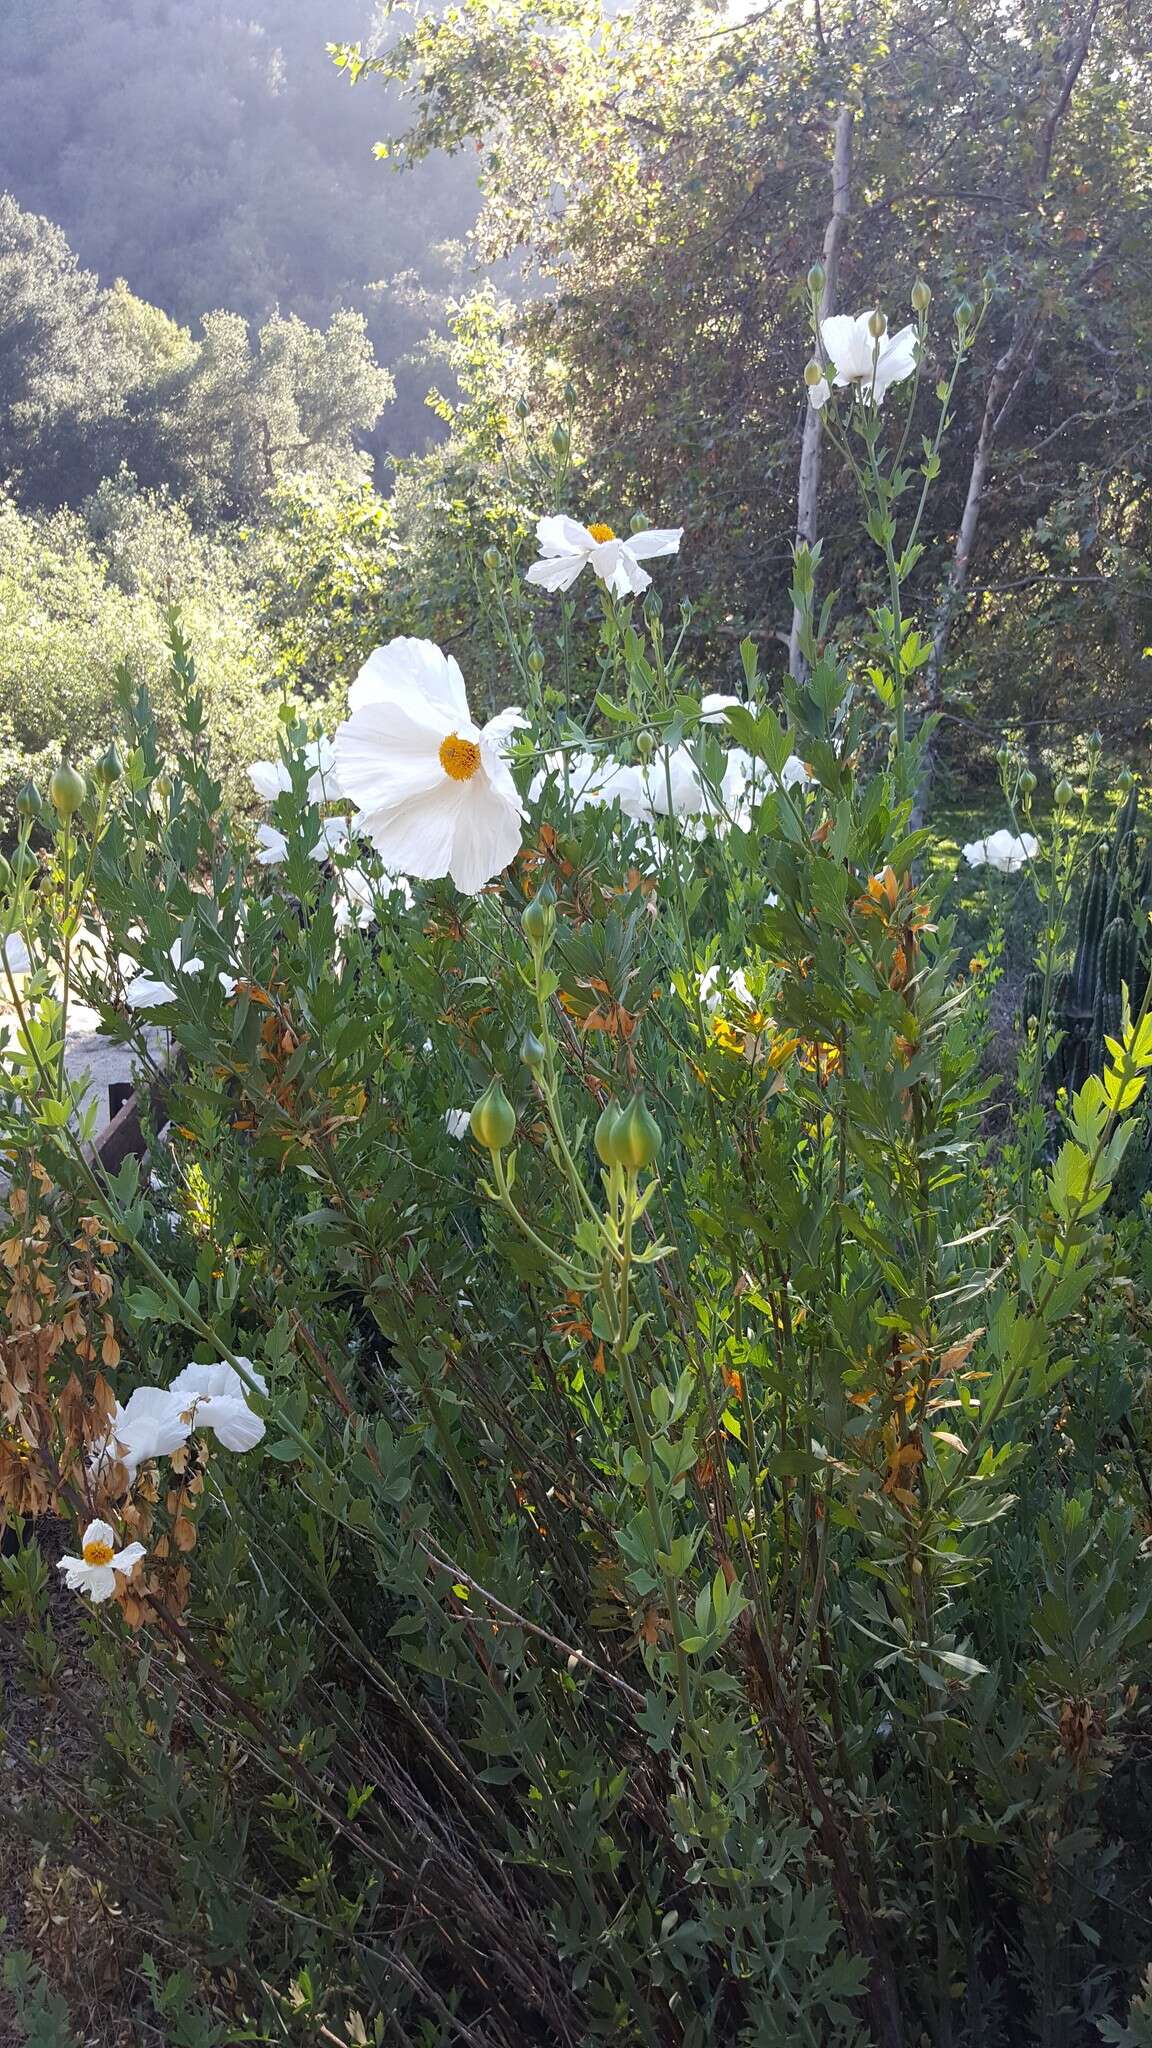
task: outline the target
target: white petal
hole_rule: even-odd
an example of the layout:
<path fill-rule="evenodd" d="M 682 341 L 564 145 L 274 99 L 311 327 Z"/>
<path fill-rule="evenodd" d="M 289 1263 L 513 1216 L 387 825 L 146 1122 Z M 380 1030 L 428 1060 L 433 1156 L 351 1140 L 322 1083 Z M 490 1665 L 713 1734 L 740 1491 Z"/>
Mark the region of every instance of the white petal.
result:
<path fill-rule="evenodd" d="M 637 560 L 645 560 L 672 555 L 679 551 L 683 528 L 643 530 L 627 537 L 625 543 L 626 550 Z"/>
<path fill-rule="evenodd" d="M 828 402 L 830 395 L 830 387 L 826 378 L 821 378 L 817 383 L 806 387 L 810 404 L 813 409 L 820 411 Z"/>
<path fill-rule="evenodd" d="M 363 813 L 358 820 L 358 830 L 368 837 L 389 869 L 418 879 L 437 880 L 447 875 L 452 859 L 453 836 L 468 784 L 448 779 L 441 770 L 436 783 L 394 803 Z"/>
<path fill-rule="evenodd" d="M 549 555 L 587 554 L 596 545 L 594 537 L 587 527 L 567 515 L 552 515 L 539 518 L 536 529 L 537 541 L 543 553 Z"/>
<path fill-rule="evenodd" d="M 348 692 L 351 713 L 385 697 L 405 702 L 421 699 L 442 709 L 449 719 L 440 736 L 457 720 L 470 718 L 463 678 L 457 663 L 430 640 L 401 636 L 372 651 Z M 335 758 L 339 773 L 339 752 Z"/>
<path fill-rule="evenodd" d="M 176 991 L 167 984 L 154 977 L 141 973 L 133 978 L 126 987 L 125 1000 L 130 1008 L 144 1010 L 156 1009 L 178 1001 Z"/>
<path fill-rule="evenodd" d="M 110 1524 L 101 1519 L 93 1519 L 85 1528 L 82 1539 L 82 1548 L 97 1542 L 115 1549 L 115 1532 Z"/>
<path fill-rule="evenodd" d="M 26 942 L 21 934 L 13 932 L 3 943 L 3 955 L 4 963 L 13 976 L 25 975 L 31 971 L 32 963 Z"/>
<path fill-rule="evenodd" d="M 189 1396 L 222 1396 L 243 1398 L 248 1390 L 245 1378 L 228 1360 L 212 1363 L 193 1362 L 184 1367 L 170 1385 L 169 1393 L 183 1397 L 185 1405 Z M 244 1354 L 237 1354 L 250 1381 L 265 1395 L 267 1391 L 267 1379 Z"/>
<path fill-rule="evenodd" d="M 136 1540 L 114 1555 L 111 1561 L 112 1568 L 126 1575 L 130 1573 L 134 1566 L 146 1553 L 145 1546 Z"/>
<path fill-rule="evenodd" d="M 265 1421 L 255 1413 L 245 1399 L 224 1395 L 206 1397 L 197 1404 L 195 1427 L 212 1429 L 223 1448 L 242 1454 L 254 1447 L 265 1436 Z"/>
<path fill-rule="evenodd" d="M 466 1137 L 470 1130 L 470 1111 L 466 1109 L 449 1109 L 444 1114 L 443 1120 L 449 1136 L 458 1141 Z"/>
<path fill-rule="evenodd" d="M 256 855 L 257 863 L 263 866 L 279 865 L 287 857 L 288 849 L 287 837 L 275 828 L 266 824 L 257 825 L 256 837 L 259 850 Z"/>
<path fill-rule="evenodd" d="M 477 774 L 466 787 L 467 800 L 461 808 L 456 825 L 449 872 L 457 888 L 464 894 L 476 894 L 517 856 L 522 843 L 521 810 L 518 799 L 510 801 L 507 794 L 485 775 Z"/>
<path fill-rule="evenodd" d="M 250 765 L 247 772 L 253 787 L 258 795 L 267 801 L 272 801 L 291 789 L 291 773 L 282 761 L 257 761 Z"/>
<path fill-rule="evenodd" d="M 100 1604 L 113 1596 L 116 1589 L 116 1576 L 112 1565 L 85 1567 L 85 1576 L 78 1589 L 86 1592 L 94 1604 Z"/>
<path fill-rule="evenodd" d="M 525 573 L 526 581 L 553 592 L 570 588 L 590 557 L 585 553 L 544 557 L 531 565 Z"/>

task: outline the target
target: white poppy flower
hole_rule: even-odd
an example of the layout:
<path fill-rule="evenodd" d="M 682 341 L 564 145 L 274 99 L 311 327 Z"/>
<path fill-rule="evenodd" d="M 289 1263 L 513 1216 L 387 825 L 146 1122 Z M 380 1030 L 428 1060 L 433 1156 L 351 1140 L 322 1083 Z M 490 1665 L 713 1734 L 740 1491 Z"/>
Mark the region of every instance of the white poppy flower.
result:
<path fill-rule="evenodd" d="M 755 1007 L 744 969 L 727 970 L 713 964 L 700 978 L 700 998 L 704 1007 L 712 1013 L 721 1009 L 727 996 L 732 996 L 742 1005 L 749 1008 Z"/>
<path fill-rule="evenodd" d="M 4 940 L 2 945 L 3 963 L 12 977 L 26 975 L 32 971 L 32 962 L 26 942 L 21 934 L 13 932 Z"/>
<path fill-rule="evenodd" d="M 309 801 L 316 804 L 341 795 L 335 770 L 334 742 L 323 734 L 303 749 L 303 762 L 311 770 L 307 791 Z M 247 772 L 255 792 L 270 803 L 293 788 L 291 767 L 282 760 L 265 760 L 251 763 Z"/>
<path fill-rule="evenodd" d="M 116 1590 L 116 1573 L 128 1575 L 145 1553 L 145 1546 L 136 1541 L 117 1551 L 115 1533 L 107 1522 L 93 1519 L 84 1530 L 81 1557 L 66 1555 L 59 1559 L 57 1568 L 63 1573 L 69 1590 L 88 1594 L 93 1603 L 99 1604 L 112 1597 Z"/>
<path fill-rule="evenodd" d="M 274 827 L 261 822 L 256 829 L 256 841 L 259 849 L 255 857 L 258 864 L 262 866 L 269 866 L 281 864 L 287 856 L 288 844 L 286 836 Z"/>
<path fill-rule="evenodd" d="M 735 695 L 713 692 L 704 694 L 701 699 L 700 710 L 701 722 L 707 724 L 720 724 L 725 722 L 725 713 L 730 708 L 741 708 L 747 710 L 751 716 L 756 716 L 756 705 Z"/>
<path fill-rule="evenodd" d="M 550 591 L 567 590 L 588 563 L 598 578 L 619 598 L 641 593 L 652 580 L 639 564 L 644 560 L 671 555 L 678 551 L 683 528 L 645 530 L 622 539 L 607 525 L 597 524 L 587 527 L 564 515 L 541 518 L 537 523 L 537 538 L 542 557 L 526 571 L 526 580 Z"/>
<path fill-rule="evenodd" d="M 253 1448 L 265 1436 L 265 1422 L 252 1410 L 247 1397 L 250 1389 L 241 1375 L 228 1361 L 212 1364 L 189 1364 L 179 1373 L 169 1389 L 189 1429 L 209 1428 L 225 1448 L 239 1452 Z M 265 1395 L 267 1381 L 247 1357 L 238 1354 L 251 1382 Z"/>
<path fill-rule="evenodd" d="M 125 999 L 131 1009 L 146 1010 L 161 1007 L 179 1000 L 177 992 L 167 981 L 139 972 L 126 986 Z M 184 942 L 179 937 L 170 950 L 170 958 L 174 968 L 186 975 L 195 976 L 203 970 L 203 960 L 197 956 L 184 958 Z"/>
<path fill-rule="evenodd" d="M 618 792 L 621 806 L 626 815 L 639 822 L 649 822 L 657 816 L 693 817 L 705 809 L 705 792 L 695 763 L 686 746 L 673 749 L 660 751 L 642 768 L 631 771 L 631 781 L 622 777 Z"/>
<path fill-rule="evenodd" d="M 471 1111 L 466 1109 L 449 1109 L 444 1114 L 443 1120 L 449 1136 L 458 1141 L 469 1135 L 471 1126 Z"/>
<path fill-rule="evenodd" d="M 411 907 L 414 899 L 410 886 L 404 877 L 383 873 L 377 877 L 369 876 L 361 866 L 341 870 L 333 901 L 336 930 L 343 931 L 354 921 L 363 930 L 375 919 L 377 902 L 380 897 L 399 894 L 403 899 L 405 907 Z"/>
<path fill-rule="evenodd" d="M 568 754 L 565 768 L 565 755 L 559 751 L 548 754 L 543 767 L 537 771 L 529 788 L 529 800 L 537 804 L 550 784 L 557 793 L 563 794 L 567 774 L 567 787 L 573 811 L 578 813 L 591 806 L 600 805 L 608 806 L 635 782 L 636 771 L 625 767 L 611 758 L 580 750 Z"/>
<path fill-rule="evenodd" d="M 916 368 L 918 337 L 916 326 L 910 323 L 894 335 L 886 332 L 877 341 L 868 328 L 874 314 L 865 311 L 857 316 L 831 315 L 820 323 L 821 345 L 835 372 L 833 380 L 836 387 L 856 386 L 864 403 L 881 404 L 889 386 L 908 378 Z M 830 396 L 827 379 L 809 388 L 810 403 L 819 410 Z"/>
<path fill-rule="evenodd" d="M 962 850 L 964 859 L 973 868 L 988 865 L 1005 874 L 1015 873 L 1034 857 L 1038 849 L 1038 842 L 1034 835 L 1027 833 L 1017 836 L 1002 828 L 988 837 L 965 845 Z"/>
<path fill-rule="evenodd" d="M 429 641 L 401 637 L 374 651 L 349 691 L 350 716 L 336 734 L 337 769 L 343 791 L 360 812 L 355 828 L 369 838 L 391 871 L 430 881 L 449 875 L 461 893 L 476 894 L 520 851 L 523 808 L 502 749 L 514 727 L 525 722 L 519 709 L 505 710 L 479 728 L 472 721 L 458 664 Z"/>
<path fill-rule="evenodd" d="M 116 1463 L 124 1464 L 130 1483 L 143 1463 L 171 1454 L 187 1440 L 189 1429 L 182 1419 L 180 1407 L 166 1390 L 151 1386 L 136 1388 L 123 1407 L 118 1403 L 103 1444 L 97 1447 L 90 1458 L 89 1468 L 94 1478 L 99 1478 L 104 1467 Z"/>
<path fill-rule="evenodd" d="M 327 861 L 332 854 L 340 851 L 347 842 L 349 835 L 348 821 L 344 818 L 337 818 L 324 821 L 318 839 L 310 849 L 310 858 L 319 863 Z"/>

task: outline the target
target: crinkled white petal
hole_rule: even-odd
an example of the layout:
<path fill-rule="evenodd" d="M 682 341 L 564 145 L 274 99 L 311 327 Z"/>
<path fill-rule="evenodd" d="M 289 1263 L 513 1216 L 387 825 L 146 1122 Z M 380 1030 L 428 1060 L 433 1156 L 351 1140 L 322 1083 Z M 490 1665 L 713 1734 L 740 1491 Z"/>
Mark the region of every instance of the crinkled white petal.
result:
<path fill-rule="evenodd" d="M 256 841 L 259 849 L 255 857 L 258 864 L 262 866 L 271 866 L 280 864 L 286 859 L 288 851 L 288 841 L 284 834 L 271 825 L 261 823 L 256 827 Z"/>
<path fill-rule="evenodd" d="M 349 691 L 349 709 L 353 714 L 368 705 L 386 698 L 404 702 L 421 701 L 443 713 L 448 722 L 442 727 L 441 736 L 455 728 L 456 719 L 470 719 L 464 681 L 456 659 L 446 655 L 435 643 L 425 639 L 402 636 L 372 651 Z M 334 764 L 338 775 L 342 775 L 338 736 Z"/>

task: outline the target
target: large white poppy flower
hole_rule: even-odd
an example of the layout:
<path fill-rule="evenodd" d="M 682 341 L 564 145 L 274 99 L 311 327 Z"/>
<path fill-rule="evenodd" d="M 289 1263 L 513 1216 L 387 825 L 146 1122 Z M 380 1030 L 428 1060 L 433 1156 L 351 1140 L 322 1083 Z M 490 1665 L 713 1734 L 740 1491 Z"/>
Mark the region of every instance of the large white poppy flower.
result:
<path fill-rule="evenodd" d="M 877 341 L 868 328 L 873 313 L 867 311 L 856 316 L 831 315 L 819 324 L 823 350 L 834 371 L 833 383 L 838 387 L 856 386 L 863 401 L 880 405 L 890 385 L 903 381 L 916 369 L 918 337 L 916 327 L 910 323 L 894 335 L 885 332 Z M 830 393 L 827 378 L 809 387 L 809 401 L 818 410 L 826 403 Z"/>
<path fill-rule="evenodd" d="M 623 772 L 618 793 L 621 806 L 626 815 L 638 822 L 650 822 L 658 816 L 693 817 L 706 808 L 705 792 L 694 759 L 685 746 L 673 749 L 657 752 L 649 763 L 641 768 Z"/>
<path fill-rule="evenodd" d="M 145 1546 L 136 1541 L 117 1551 L 115 1533 L 108 1523 L 98 1519 L 90 1522 L 83 1533 L 81 1557 L 66 1555 L 59 1559 L 57 1568 L 63 1573 L 69 1590 L 88 1594 L 94 1604 L 104 1602 L 115 1593 L 117 1572 L 128 1575 L 145 1552 Z"/>
<path fill-rule="evenodd" d="M 598 578 L 619 598 L 640 594 L 652 580 L 639 564 L 645 560 L 677 553 L 683 528 L 645 530 L 622 538 L 604 524 L 583 525 L 564 514 L 539 519 L 536 534 L 542 557 L 526 571 L 526 580 L 550 591 L 567 590 L 588 563 Z"/>
<path fill-rule="evenodd" d="M 169 1389 L 189 1429 L 209 1428 L 225 1448 L 239 1452 L 253 1448 L 265 1436 L 265 1423 L 252 1409 L 247 1398 L 249 1389 L 240 1373 L 228 1361 L 212 1364 L 189 1364 L 179 1373 Z M 240 1355 L 249 1379 L 264 1394 L 268 1383 L 248 1358 Z"/>
<path fill-rule="evenodd" d="M 1038 842 L 1034 835 L 1027 833 L 1017 836 L 1002 828 L 986 838 L 967 844 L 962 848 L 964 860 L 973 868 L 988 865 L 1003 873 L 1009 874 L 1019 871 L 1037 852 Z"/>
<path fill-rule="evenodd" d="M 499 713 L 481 729 L 472 722 L 459 665 L 430 641 L 401 637 L 373 651 L 349 692 L 350 717 L 336 733 L 336 762 L 342 790 L 360 812 L 355 829 L 369 838 L 391 871 L 430 881 L 448 875 L 464 894 L 476 894 L 515 857 L 520 848 L 524 811 L 503 752 L 504 743 L 524 718 L 517 708 Z"/>
<path fill-rule="evenodd" d="M 92 1454 L 88 1465 L 92 1476 L 98 1480 L 105 1466 L 118 1462 L 124 1465 L 131 1483 L 142 1463 L 171 1454 L 187 1441 L 189 1426 L 183 1421 L 181 1406 L 166 1389 L 150 1386 L 136 1388 L 123 1407 L 118 1403 L 105 1440 Z"/>
<path fill-rule="evenodd" d="M 177 992 L 168 982 L 141 972 L 129 982 L 125 991 L 125 998 L 130 1008 L 144 1010 L 162 1007 L 178 1000 Z M 170 960 L 177 971 L 189 976 L 199 975 L 203 968 L 203 960 L 197 956 L 185 957 L 184 942 L 179 937 L 170 950 Z"/>

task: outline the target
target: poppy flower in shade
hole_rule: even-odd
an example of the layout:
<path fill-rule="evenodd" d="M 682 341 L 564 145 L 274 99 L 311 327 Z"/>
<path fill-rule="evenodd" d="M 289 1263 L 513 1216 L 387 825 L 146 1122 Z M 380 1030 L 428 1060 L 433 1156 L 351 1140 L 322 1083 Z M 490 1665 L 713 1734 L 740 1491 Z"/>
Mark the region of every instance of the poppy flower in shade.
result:
<path fill-rule="evenodd" d="M 910 323 L 893 335 L 886 331 L 877 339 L 870 330 L 873 312 L 864 312 L 857 316 L 831 315 L 819 324 L 823 350 L 834 373 L 832 381 L 836 387 L 856 387 L 864 403 L 880 405 L 890 385 L 905 380 L 916 369 L 918 338 L 917 328 Z M 829 384 L 826 376 L 808 387 L 810 403 L 818 410 L 828 401 Z"/>
<path fill-rule="evenodd" d="M 140 972 L 126 985 L 125 1000 L 130 1008 L 144 1010 L 159 1008 L 178 1000 L 177 990 L 168 981 Z M 184 941 L 178 938 L 170 950 L 170 957 L 173 967 L 179 972 L 189 976 L 199 975 L 203 968 L 203 960 L 197 956 L 185 957 Z"/>
<path fill-rule="evenodd" d="M 256 829 L 256 838 L 258 850 L 255 857 L 258 864 L 262 866 L 280 865 L 286 858 L 288 850 L 288 841 L 285 835 L 272 826 L 261 822 Z"/>
<path fill-rule="evenodd" d="M 32 970 L 32 962 L 26 942 L 21 934 L 13 932 L 5 939 L 0 947 L 3 965 L 13 977 L 28 975 Z"/>
<path fill-rule="evenodd" d="M 1015 835 L 1002 828 L 988 837 L 965 845 L 962 850 L 965 861 L 973 868 L 988 865 L 1003 873 L 1010 874 L 1019 871 L 1038 851 L 1038 840 L 1031 834 Z"/>
<path fill-rule="evenodd" d="M 479 728 L 472 720 L 458 663 L 426 639 L 400 638 L 374 651 L 349 691 L 350 716 L 336 733 L 336 762 L 342 790 L 359 812 L 354 828 L 372 842 L 389 870 L 428 881 L 449 876 L 464 894 L 477 894 L 520 850 L 523 808 L 503 751 L 511 732 L 525 721 L 519 709 L 505 710 Z"/>
<path fill-rule="evenodd" d="M 469 1135 L 471 1128 L 471 1111 L 466 1109 L 449 1109 L 444 1114 L 443 1122 L 449 1136 L 459 1142 Z"/>
<path fill-rule="evenodd" d="M 104 1443 L 95 1450 L 89 1462 L 90 1473 L 98 1479 L 106 1467 L 116 1463 L 124 1465 L 130 1483 L 143 1463 L 169 1455 L 185 1443 L 190 1432 L 180 1407 L 167 1390 L 150 1386 L 136 1388 L 125 1405 L 117 1404 Z"/>
<path fill-rule="evenodd" d="M 117 1551 L 115 1533 L 110 1524 L 101 1520 L 93 1520 L 87 1526 L 82 1537 L 82 1553 L 80 1557 L 65 1555 L 58 1560 L 58 1568 L 63 1574 L 69 1590 L 87 1594 L 95 1604 L 104 1602 L 115 1594 L 117 1573 L 128 1576 L 145 1553 L 145 1545 L 134 1542 Z"/>
<path fill-rule="evenodd" d="M 253 1448 L 265 1435 L 265 1423 L 250 1406 L 248 1396 L 250 1390 L 241 1374 L 227 1361 L 211 1364 L 191 1363 L 179 1373 L 168 1391 L 190 1429 L 210 1428 L 225 1448 L 239 1453 Z M 240 1355 L 248 1378 L 262 1395 L 268 1390 L 266 1380 L 249 1359 Z"/>
<path fill-rule="evenodd" d="M 526 572 L 526 580 L 550 591 L 568 590 L 587 564 L 595 574 L 619 599 L 638 594 L 647 588 L 652 579 L 639 565 L 644 560 L 672 555 L 679 550 L 683 529 L 651 529 L 621 537 L 603 523 L 586 526 L 564 515 L 541 518 L 537 524 L 537 539 L 542 555 Z"/>

